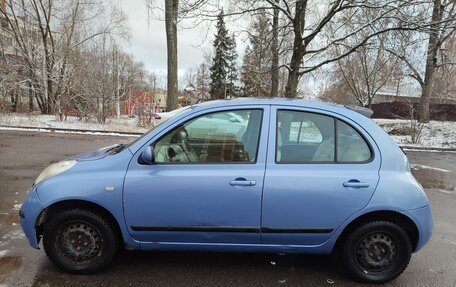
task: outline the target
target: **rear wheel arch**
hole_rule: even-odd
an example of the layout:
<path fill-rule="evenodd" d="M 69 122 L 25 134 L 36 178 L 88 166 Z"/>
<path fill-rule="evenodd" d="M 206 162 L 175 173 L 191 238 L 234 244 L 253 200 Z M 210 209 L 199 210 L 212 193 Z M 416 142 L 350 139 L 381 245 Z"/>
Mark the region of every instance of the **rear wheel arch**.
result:
<path fill-rule="evenodd" d="M 384 221 L 393 223 L 397 225 L 403 229 L 407 234 L 412 244 L 412 250 L 415 250 L 418 244 L 419 238 L 419 234 L 418 229 L 414 222 L 408 217 L 398 212 L 394 211 L 374 211 L 362 215 L 351 222 L 347 225 L 339 236 L 336 242 L 334 250 L 339 250 L 348 236 L 356 229 L 361 226 L 368 223 L 376 221 Z"/>

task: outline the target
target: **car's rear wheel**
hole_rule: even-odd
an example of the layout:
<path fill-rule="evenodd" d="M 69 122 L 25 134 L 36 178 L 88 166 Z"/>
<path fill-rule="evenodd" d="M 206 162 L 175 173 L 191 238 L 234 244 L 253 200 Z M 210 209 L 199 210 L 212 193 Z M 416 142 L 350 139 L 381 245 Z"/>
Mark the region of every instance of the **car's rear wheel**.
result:
<path fill-rule="evenodd" d="M 113 259 L 118 249 L 119 243 L 116 229 L 110 224 L 109 220 L 98 214 L 84 209 L 71 209 L 59 213 L 52 217 L 45 225 L 43 240 L 44 249 L 50 260 L 60 268 L 70 273 L 85 274 L 95 273 L 105 268 Z"/>
<path fill-rule="evenodd" d="M 406 232 L 400 227 L 394 223 L 382 221 L 376 221 L 362 225 L 349 234 L 344 243 L 342 252 L 344 265 L 347 270 L 353 278 L 361 282 L 370 283 L 383 283 L 392 280 L 400 275 L 406 268 L 411 258 L 412 246 L 409 238 Z"/>

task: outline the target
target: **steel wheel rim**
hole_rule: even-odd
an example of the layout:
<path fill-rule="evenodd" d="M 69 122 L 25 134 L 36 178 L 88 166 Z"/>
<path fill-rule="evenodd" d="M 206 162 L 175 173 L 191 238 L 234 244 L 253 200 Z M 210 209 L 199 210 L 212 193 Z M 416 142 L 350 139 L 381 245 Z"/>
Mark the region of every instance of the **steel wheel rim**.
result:
<path fill-rule="evenodd" d="M 57 251 L 61 257 L 74 264 L 81 265 L 86 265 L 91 263 L 101 255 L 103 243 L 99 230 L 92 225 L 84 221 L 73 221 L 64 224 L 61 230 L 59 231 L 56 242 Z"/>
<path fill-rule="evenodd" d="M 358 265 L 362 268 L 364 272 L 382 272 L 394 266 L 397 261 L 399 249 L 399 244 L 397 239 L 392 234 L 385 232 L 373 232 L 361 238 L 358 242 L 355 252 L 355 259 Z"/>

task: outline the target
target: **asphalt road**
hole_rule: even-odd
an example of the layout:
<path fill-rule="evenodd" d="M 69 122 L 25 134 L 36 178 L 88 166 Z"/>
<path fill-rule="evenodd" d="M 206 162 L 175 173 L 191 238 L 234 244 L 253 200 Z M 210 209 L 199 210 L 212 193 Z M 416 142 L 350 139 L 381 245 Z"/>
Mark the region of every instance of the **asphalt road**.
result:
<path fill-rule="evenodd" d="M 103 136 L 75 135 L 29 132 L 0 131 L 0 287 L 9 286 L 184 286 L 363 286 L 350 280 L 333 256 L 286 255 L 263 254 L 148 252 L 124 252 L 120 254 L 110 268 L 101 274 L 86 276 L 69 275 L 59 270 L 47 260 L 43 250 L 35 250 L 29 247 L 18 223 L 18 209 L 37 175 L 48 165 L 72 155 L 120 142 L 129 142 L 132 138 Z M 430 242 L 418 253 L 413 255 L 410 265 L 403 275 L 385 286 L 456 286 L 456 153 L 408 152 L 415 175 L 425 188 L 433 209 L 435 224 L 435 230 Z"/>

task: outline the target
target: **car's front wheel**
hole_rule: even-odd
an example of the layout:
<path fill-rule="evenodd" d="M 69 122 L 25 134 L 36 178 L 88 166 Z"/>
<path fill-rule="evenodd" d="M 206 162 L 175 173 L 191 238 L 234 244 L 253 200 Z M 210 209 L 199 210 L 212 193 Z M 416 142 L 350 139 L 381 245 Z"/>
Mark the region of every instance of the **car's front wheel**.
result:
<path fill-rule="evenodd" d="M 71 209 L 59 213 L 52 217 L 45 225 L 43 237 L 43 245 L 46 253 L 50 260 L 60 268 L 70 273 L 83 274 L 95 273 L 106 267 L 113 259 L 118 249 L 119 244 L 116 230 L 108 220 L 99 214 L 83 209 Z"/>
<path fill-rule="evenodd" d="M 353 231 L 345 240 L 342 251 L 344 266 L 353 278 L 361 282 L 370 283 L 383 283 L 392 280 L 400 275 L 406 268 L 410 260 L 412 251 L 412 246 L 409 238 L 406 232 L 400 227 L 394 223 L 383 221 L 375 221 L 360 226 Z"/>

